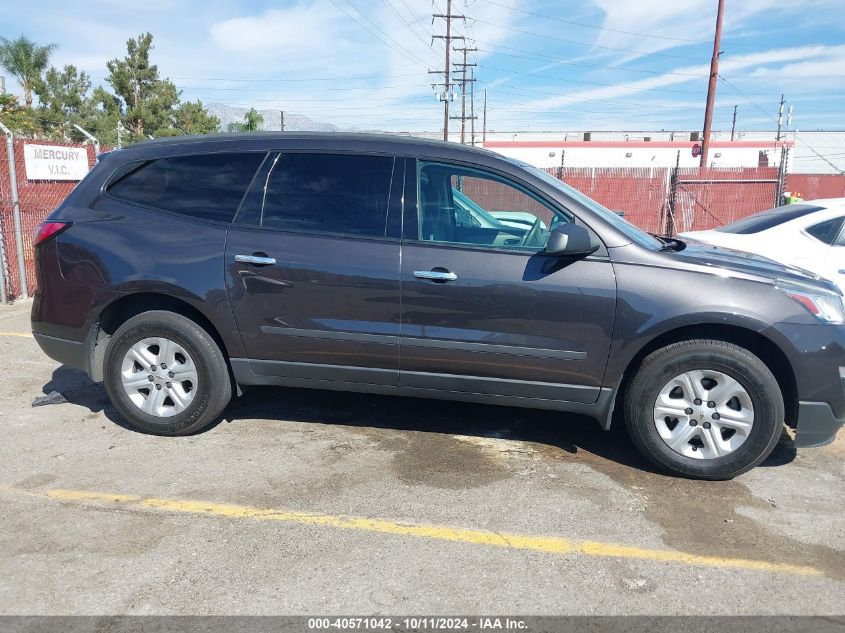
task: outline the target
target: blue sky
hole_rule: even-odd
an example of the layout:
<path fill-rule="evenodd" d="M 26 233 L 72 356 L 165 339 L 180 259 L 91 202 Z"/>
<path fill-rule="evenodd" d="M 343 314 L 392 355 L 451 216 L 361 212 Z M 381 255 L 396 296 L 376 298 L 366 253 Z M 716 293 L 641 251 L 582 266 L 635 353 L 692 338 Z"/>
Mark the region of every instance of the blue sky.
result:
<path fill-rule="evenodd" d="M 283 109 L 343 127 L 417 131 L 441 129 L 443 107 L 435 101 L 428 69 L 443 69 L 443 43 L 430 41 L 432 33 L 442 33 L 443 20 L 432 21 L 431 12 L 444 13 L 447 0 L 405 0 L 197 1 L 155 0 L 131 4 L 102 0 L 72 2 L 33 0 L 25 4 L 6 2 L 0 7 L 0 35 L 12 38 L 22 33 L 38 41 L 59 44 L 54 64 L 73 63 L 92 74 L 95 84 L 104 82 L 106 60 L 124 55 L 126 38 L 148 30 L 155 35 L 154 59 L 163 75 L 172 79 L 187 98 L 238 106 Z M 701 129 L 717 0 L 453 0 L 453 11 L 468 17 L 456 23 L 456 31 L 479 50 L 475 53 L 477 112 L 480 118 L 481 93 L 488 92 L 488 128 L 500 130 Z M 780 93 L 794 106 L 793 127 L 800 129 L 845 129 L 845 3 L 841 0 L 727 0 L 714 129 L 729 129 L 734 105 L 738 105 L 739 129 L 774 129 Z M 14 81 L 7 80 L 8 88 L 18 91 Z"/>

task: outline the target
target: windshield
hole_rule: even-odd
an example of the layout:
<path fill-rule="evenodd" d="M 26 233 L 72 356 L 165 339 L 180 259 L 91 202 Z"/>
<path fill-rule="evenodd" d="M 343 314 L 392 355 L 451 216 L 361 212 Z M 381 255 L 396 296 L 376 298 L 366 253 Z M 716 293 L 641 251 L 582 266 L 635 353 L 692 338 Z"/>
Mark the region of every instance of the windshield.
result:
<path fill-rule="evenodd" d="M 614 212 L 548 173 L 542 170 L 521 161 L 513 159 L 507 159 L 511 162 L 525 169 L 564 193 L 573 198 L 619 230 L 633 241 L 640 245 L 653 250 L 661 250 L 664 245 L 661 241 L 635 226 Z"/>

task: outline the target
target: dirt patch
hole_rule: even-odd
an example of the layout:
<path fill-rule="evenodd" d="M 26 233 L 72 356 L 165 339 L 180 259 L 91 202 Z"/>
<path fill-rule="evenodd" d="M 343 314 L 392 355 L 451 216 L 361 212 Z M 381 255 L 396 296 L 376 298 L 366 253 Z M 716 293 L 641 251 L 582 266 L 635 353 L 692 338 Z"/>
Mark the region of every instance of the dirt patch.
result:
<path fill-rule="evenodd" d="M 392 469 L 399 479 L 407 484 L 431 486 L 448 489 L 466 489 L 481 486 L 506 478 L 510 475 L 510 470 L 506 463 L 499 459 L 497 454 L 486 447 L 457 439 L 451 436 L 434 433 L 412 432 L 403 450 L 396 452 L 392 459 Z"/>
<path fill-rule="evenodd" d="M 661 527 L 665 544 L 673 549 L 702 555 L 765 560 L 773 562 L 812 566 L 832 578 L 845 581 L 845 552 L 821 545 L 804 543 L 772 530 L 739 512 L 743 508 L 751 508 L 764 512 L 773 512 L 775 507 L 773 502 L 755 497 L 740 479 L 722 482 L 697 481 L 670 477 L 652 471 L 645 462 L 640 469 L 580 450 L 567 458 L 583 462 L 625 488 L 639 500 L 647 519 Z M 780 446 L 775 450 L 789 452 L 790 446 Z M 631 455 L 632 461 L 640 458 L 635 455 Z M 557 458 L 562 458 L 558 449 Z M 615 441 L 609 436 L 607 441 Z"/>

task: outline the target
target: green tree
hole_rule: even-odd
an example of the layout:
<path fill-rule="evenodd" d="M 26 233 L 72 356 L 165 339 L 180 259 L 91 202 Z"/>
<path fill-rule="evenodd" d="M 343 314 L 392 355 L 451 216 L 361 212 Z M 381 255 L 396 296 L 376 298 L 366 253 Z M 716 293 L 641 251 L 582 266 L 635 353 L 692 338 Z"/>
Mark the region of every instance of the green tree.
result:
<path fill-rule="evenodd" d="M 83 108 L 79 124 L 98 139 L 103 146 L 115 146 L 117 141 L 117 127 L 121 120 L 121 101 L 101 86 L 97 86 L 87 100 Z M 124 137 L 127 142 L 138 139 L 127 138 L 128 132 Z"/>
<path fill-rule="evenodd" d="M 110 74 L 107 80 L 121 101 L 125 124 L 137 138 L 142 138 L 149 134 L 156 135 L 171 128 L 170 117 L 179 100 L 179 92 L 174 84 L 169 80 L 160 78 L 157 66 L 149 61 L 153 37 L 151 33 L 143 33 L 136 39 L 131 37 L 127 42 L 127 56 L 123 59 L 112 59 L 106 63 Z"/>
<path fill-rule="evenodd" d="M 178 132 L 186 134 L 206 134 L 219 132 L 221 123 L 218 117 L 209 114 L 203 106 L 201 101 L 197 100 L 196 102 L 185 102 L 180 104 L 175 110 L 172 117 L 172 123 Z"/>
<path fill-rule="evenodd" d="M 88 93 L 91 87 L 91 80 L 87 73 L 78 71 L 74 65 L 66 65 L 61 71 L 52 66 L 45 74 L 42 80 L 35 90 L 42 108 L 50 112 L 68 118 L 74 115 L 81 114 L 86 107 L 89 99 Z"/>
<path fill-rule="evenodd" d="M 24 91 L 24 101 L 27 108 L 32 108 L 33 92 L 41 85 L 42 75 L 48 64 L 50 55 L 55 51 L 58 45 L 50 44 L 42 46 L 22 35 L 17 40 L 10 40 L 0 37 L 0 65 L 17 78 Z"/>
<path fill-rule="evenodd" d="M 242 123 L 236 122 L 229 123 L 228 130 L 230 132 L 252 132 L 260 130 L 264 122 L 263 116 L 252 107 L 244 116 L 244 120 Z"/>
<path fill-rule="evenodd" d="M 96 104 L 89 94 L 91 83 L 89 74 L 79 71 L 74 65 L 66 65 L 62 70 L 52 67 L 45 73 L 42 80 L 35 90 L 40 104 L 38 111 L 39 121 L 43 136 L 63 138 L 69 133 L 74 136 L 75 132 L 67 123 L 75 123 L 86 128 L 91 125 L 90 121 L 99 115 Z"/>
<path fill-rule="evenodd" d="M 21 106 L 16 96 L 9 94 L 0 94 L 0 119 L 13 133 L 31 136 L 35 135 L 38 128 L 34 111 L 30 108 L 26 108 Z"/>

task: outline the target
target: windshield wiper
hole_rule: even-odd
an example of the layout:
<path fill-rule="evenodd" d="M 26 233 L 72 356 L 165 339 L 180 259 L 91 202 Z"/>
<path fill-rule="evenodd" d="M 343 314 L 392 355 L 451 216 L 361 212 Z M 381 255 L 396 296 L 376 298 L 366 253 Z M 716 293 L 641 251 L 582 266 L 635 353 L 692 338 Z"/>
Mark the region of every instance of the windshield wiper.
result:
<path fill-rule="evenodd" d="M 663 236 L 653 233 L 648 233 L 653 237 L 659 241 L 662 245 L 660 250 L 667 251 L 678 251 L 682 250 L 686 247 L 686 243 L 677 239 Z"/>

